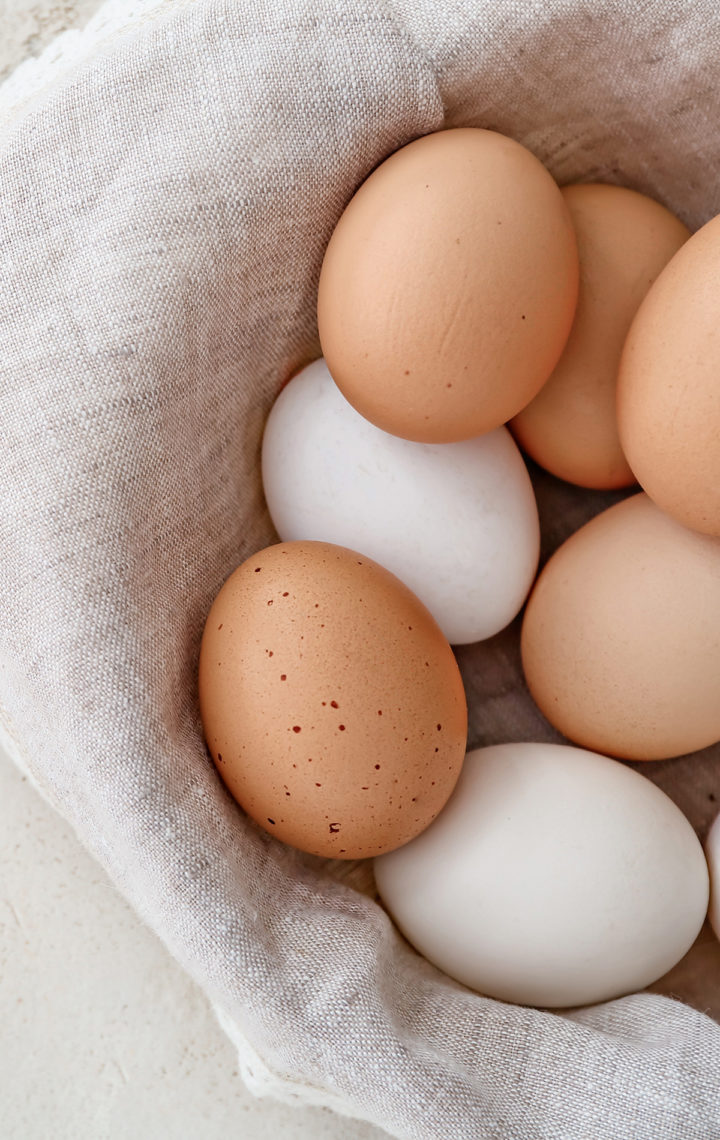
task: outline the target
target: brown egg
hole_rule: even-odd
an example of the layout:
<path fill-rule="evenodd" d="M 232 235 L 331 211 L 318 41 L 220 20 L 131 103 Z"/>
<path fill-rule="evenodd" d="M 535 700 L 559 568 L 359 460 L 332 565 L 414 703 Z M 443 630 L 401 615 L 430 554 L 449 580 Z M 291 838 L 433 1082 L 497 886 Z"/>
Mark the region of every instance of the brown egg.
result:
<path fill-rule="evenodd" d="M 618 488 L 636 481 L 621 448 L 617 424 L 616 403 L 617 375 L 623 344 L 632 320 L 649 287 L 689 235 L 688 229 L 667 209 L 650 198 L 626 188 L 600 184 L 566 186 L 562 191 L 576 229 L 580 263 L 580 285 L 577 309 L 570 336 L 554 372 L 533 401 L 514 418 L 510 428 L 523 449 L 544 468 L 564 480 L 590 488 Z"/>
<path fill-rule="evenodd" d="M 621 440 L 629 462 L 639 482 L 657 504 L 683 524 L 706 534 L 720 535 L 720 216 L 697 231 L 675 256 L 656 281 L 639 310 L 629 332 L 621 362 L 618 386 L 618 416 Z"/>
<path fill-rule="evenodd" d="M 199 662 L 200 709 L 207 743 L 226 786 L 249 815 L 272 835 L 309 853 L 346 859 L 372 856 L 399 847 L 424 829 L 445 805 L 459 775 L 466 747 L 467 713 L 462 681 L 452 651 L 432 617 L 415 595 L 387 570 L 356 552 L 326 543 L 299 541 L 276 544 L 251 557 L 230 576 L 214 601 L 205 626 Z"/>
<path fill-rule="evenodd" d="M 511 418 L 536 394 L 554 368 L 570 330 L 577 297 L 577 249 L 571 221 L 556 183 L 537 159 L 519 143 L 489 130 L 460 128 L 428 135 L 396 151 L 369 176 L 344 211 L 328 245 L 319 283 L 318 316 L 321 347 L 332 376 L 347 399 L 365 418 L 392 434 L 422 442 L 453 442 L 488 432 Z"/>
<path fill-rule="evenodd" d="M 529 690 L 546 718 L 572 741 L 588 749 L 618 757 L 638 760 L 667 758 L 700 749 L 720 739 L 720 540 L 688 531 L 658 509 L 645 494 L 637 494 L 595 517 L 565 542 L 545 566 L 528 603 L 521 636 L 522 659 Z"/>

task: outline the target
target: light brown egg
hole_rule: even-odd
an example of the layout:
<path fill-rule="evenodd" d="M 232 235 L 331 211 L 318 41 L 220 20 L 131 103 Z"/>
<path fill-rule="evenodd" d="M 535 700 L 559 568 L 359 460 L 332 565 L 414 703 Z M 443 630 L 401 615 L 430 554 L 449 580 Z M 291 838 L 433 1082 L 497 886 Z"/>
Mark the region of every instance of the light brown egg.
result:
<path fill-rule="evenodd" d="M 392 434 L 422 442 L 453 442 L 488 432 L 511 418 L 536 394 L 553 369 L 567 340 L 576 304 L 578 273 L 576 241 L 568 212 L 556 183 L 538 160 L 519 143 L 492 131 L 463 127 L 428 135 L 396 151 L 371 174 L 344 210 L 328 246 L 319 282 L 318 317 L 321 347 L 332 376 L 347 399 L 366 419 Z"/>
<path fill-rule="evenodd" d="M 299 541 L 276 544 L 251 557 L 230 576 L 214 601 L 205 626 L 199 662 L 200 709 L 207 743 L 220 773 L 231 794 L 261 827 L 285 842 L 313 854 L 351 859 L 390 851 L 414 837 L 433 820 L 448 799 L 459 775 L 466 747 L 467 711 L 462 681 L 452 651 L 432 617 L 416 596 L 386 569 L 357 553 L 328 543 Z"/>
<path fill-rule="evenodd" d="M 577 309 L 570 336 L 554 372 L 533 401 L 509 425 L 521 447 L 544 468 L 564 480 L 590 488 L 618 488 L 636 481 L 621 448 L 617 424 L 616 399 L 617 375 L 623 343 L 635 313 L 653 281 L 689 236 L 689 231 L 666 207 L 635 191 L 611 185 L 587 184 L 565 187 L 562 191 L 576 229 L 580 263 L 580 285 Z"/>
<path fill-rule="evenodd" d="M 673 258 L 651 289 L 634 319 L 623 351 L 618 382 L 618 419 L 623 449 L 639 482 L 657 504 L 689 528 L 720 537 L 720 216 L 699 229 Z"/>
<path fill-rule="evenodd" d="M 658 509 L 645 494 L 637 494 L 598 515 L 568 539 L 547 563 L 529 600 L 521 633 L 522 662 L 530 692 L 547 719 L 575 744 L 614 756 L 637 760 L 667 758 L 700 749 L 720 739 L 720 540 L 685 529 Z"/>

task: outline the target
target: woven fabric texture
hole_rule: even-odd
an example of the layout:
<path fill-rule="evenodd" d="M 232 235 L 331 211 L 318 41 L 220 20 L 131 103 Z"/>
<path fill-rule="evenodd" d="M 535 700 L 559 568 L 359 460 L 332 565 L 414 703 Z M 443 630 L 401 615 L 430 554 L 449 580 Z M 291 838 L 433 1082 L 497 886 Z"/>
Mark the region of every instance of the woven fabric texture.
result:
<path fill-rule="evenodd" d="M 240 1050 L 245 1078 L 257 1091 L 335 1106 L 409 1140 L 705 1140 L 720 1136 L 720 1028 L 700 1010 L 648 993 L 561 1015 L 504 1005 L 467 992 L 412 953 L 373 898 L 366 868 L 338 867 L 284 848 L 251 824 L 225 794 L 203 746 L 196 699 L 196 659 L 205 613 L 222 582 L 241 560 L 274 539 L 259 483 L 259 449 L 263 422 L 284 378 L 319 353 L 314 307 L 320 263 L 334 224 L 358 184 L 388 153 L 421 134 L 460 124 L 495 128 L 530 146 L 561 183 L 580 179 L 618 182 L 652 194 L 695 227 L 720 210 L 720 8 L 711 0 L 683 6 L 670 0 L 457 0 L 452 4 L 382 0 L 195 0 L 186 4 L 116 5 L 44 65 L 32 63 L 0 96 L 0 421 L 4 427 L 0 461 L 0 722 L 19 759 L 187 970 L 202 984 Z M 556 738 L 532 705 L 520 678 L 516 625 L 489 643 L 459 651 L 470 707 L 470 743 Z M 718 749 L 643 770 L 670 792 L 702 834 L 714 815 Z M 546 552 L 613 498 L 575 491 L 536 473 Z"/>

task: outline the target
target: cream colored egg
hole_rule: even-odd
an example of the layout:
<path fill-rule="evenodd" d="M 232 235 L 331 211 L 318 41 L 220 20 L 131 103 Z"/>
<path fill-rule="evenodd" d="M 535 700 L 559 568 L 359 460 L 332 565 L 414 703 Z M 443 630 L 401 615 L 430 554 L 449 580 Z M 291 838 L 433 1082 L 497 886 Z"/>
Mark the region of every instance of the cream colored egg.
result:
<path fill-rule="evenodd" d="M 543 568 L 527 605 L 521 635 L 522 662 L 530 693 L 548 720 L 574 743 L 618 757 L 640 760 L 662 759 L 697 750 L 720 740 L 720 540 L 690 531 L 666 515 L 644 494 L 635 495 L 599 514 L 567 540 Z"/>
<path fill-rule="evenodd" d="M 657 276 L 689 236 L 689 231 L 668 209 L 646 196 L 626 188 L 600 184 L 583 184 L 562 188 L 577 234 L 580 264 L 580 285 L 576 315 L 565 349 L 554 371 L 535 399 L 512 421 L 511 430 L 524 450 L 543 467 L 564 480 L 591 488 L 616 488 L 636 482 L 620 444 L 616 407 L 617 376 L 624 340 L 637 309 Z"/>

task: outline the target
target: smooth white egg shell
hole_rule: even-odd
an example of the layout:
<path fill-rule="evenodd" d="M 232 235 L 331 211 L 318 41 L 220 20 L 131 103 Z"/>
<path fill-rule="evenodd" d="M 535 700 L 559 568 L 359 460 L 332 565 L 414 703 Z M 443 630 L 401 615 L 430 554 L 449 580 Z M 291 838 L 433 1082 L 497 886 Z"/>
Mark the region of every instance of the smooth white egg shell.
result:
<path fill-rule="evenodd" d="M 342 396 L 321 359 L 293 378 L 275 402 L 266 426 L 262 452 L 262 474 L 266 501 L 281 540 L 318 539 L 361 551 L 399 577 L 428 608 L 451 644 L 463 644 L 489 638 L 505 627 L 519 612 L 532 584 L 539 558 L 539 523 L 533 489 L 521 454 L 505 427 L 462 443 L 421 444 L 389 435 L 364 419 Z"/>
<path fill-rule="evenodd" d="M 433 824 L 411 843 L 374 861 L 376 881 L 383 902 L 405 936 L 420 953 L 453 978 L 486 995 L 516 1003 L 544 1007 L 571 1007 L 603 1001 L 644 988 L 666 973 L 688 950 L 702 926 L 708 904 L 708 872 L 702 848 L 688 820 L 659 788 L 625 764 L 580 749 L 559 745 L 522 743 L 498 745 L 469 752 L 453 796 Z"/>
<path fill-rule="evenodd" d="M 709 912 L 709 919 L 716 936 L 720 941 L 720 815 L 718 815 L 710 829 L 705 844 L 705 848 L 709 866 L 711 885 L 711 890 Z"/>

